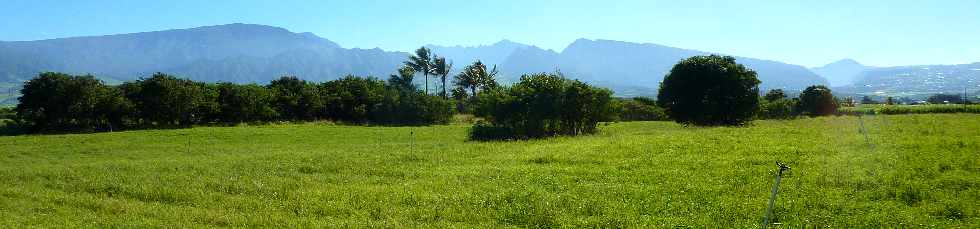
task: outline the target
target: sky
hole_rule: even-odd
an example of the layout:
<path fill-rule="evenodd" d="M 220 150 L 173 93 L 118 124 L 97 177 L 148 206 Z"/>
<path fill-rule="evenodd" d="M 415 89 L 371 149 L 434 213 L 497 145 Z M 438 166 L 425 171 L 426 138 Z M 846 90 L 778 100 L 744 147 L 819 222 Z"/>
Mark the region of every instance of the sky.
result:
<path fill-rule="evenodd" d="M 604 39 L 657 44 L 741 56 L 774 60 L 812 67 L 819 66 L 844 58 L 852 58 L 866 65 L 885 66 L 932 64 L 955 64 L 980 62 L 980 0 L 857 0 L 847 1 L 831 0 L 699 1 L 619 0 L 589 1 L 571 0 L 551 1 L 517 0 L 384 1 L 376 0 L 208 0 L 125 1 L 91 0 L 1 0 L 0 5 L 0 41 L 17 41 L 152 31 L 234 23 L 262 24 L 282 27 L 295 32 L 311 32 L 348 48 L 378 48 L 397 51 L 408 51 L 425 44 L 474 46 L 493 43 L 505 39 L 560 51 L 577 38 Z"/>

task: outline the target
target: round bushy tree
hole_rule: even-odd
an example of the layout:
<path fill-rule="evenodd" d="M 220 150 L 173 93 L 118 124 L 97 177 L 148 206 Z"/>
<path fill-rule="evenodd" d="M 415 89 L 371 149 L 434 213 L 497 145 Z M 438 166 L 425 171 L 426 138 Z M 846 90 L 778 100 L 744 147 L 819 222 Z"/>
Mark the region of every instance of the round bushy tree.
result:
<path fill-rule="evenodd" d="M 760 82 L 757 78 L 756 72 L 736 62 L 734 57 L 726 56 L 711 55 L 709 56 L 695 56 L 683 60 L 674 66 L 661 84 L 657 101 L 660 106 L 665 108 L 668 116 L 679 123 L 699 125 L 741 125 L 751 120 L 759 104 L 758 98 Z"/>
<path fill-rule="evenodd" d="M 825 86 L 821 85 L 808 86 L 800 95 L 799 100 L 799 105 L 803 113 L 809 116 L 818 116 L 835 114 L 837 110 L 837 104 L 831 90 Z"/>

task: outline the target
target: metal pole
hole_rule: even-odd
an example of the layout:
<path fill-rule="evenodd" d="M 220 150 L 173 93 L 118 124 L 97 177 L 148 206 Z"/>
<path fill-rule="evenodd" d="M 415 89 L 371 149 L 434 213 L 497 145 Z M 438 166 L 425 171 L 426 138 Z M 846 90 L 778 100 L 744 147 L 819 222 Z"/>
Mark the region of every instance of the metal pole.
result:
<path fill-rule="evenodd" d="M 967 89 L 968 85 L 964 85 L 964 87 L 962 99 L 963 107 L 966 108 L 967 108 L 967 100 L 968 102 L 967 95 Z M 964 111 L 965 113 L 965 108 Z"/>
<path fill-rule="evenodd" d="M 779 169 L 776 178 L 775 183 L 772 190 L 770 200 L 766 212 L 766 216 L 764 221 L 761 228 L 766 228 L 769 226 L 769 222 L 772 216 L 772 213 L 777 195 L 782 173 L 791 168 L 784 164 L 777 161 L 776 163 Z"/>
<path fill-rule="evenodd" d="M 864 116 L 859 114 L 858 116 L 860 125 L 860 130 L 864 137 L 866 141 L 866 142 L 873 151 L 874 149 L 874 145 L 871 143 L 867 133 L 867 129 L 865 127 L 862 116 Z"/>

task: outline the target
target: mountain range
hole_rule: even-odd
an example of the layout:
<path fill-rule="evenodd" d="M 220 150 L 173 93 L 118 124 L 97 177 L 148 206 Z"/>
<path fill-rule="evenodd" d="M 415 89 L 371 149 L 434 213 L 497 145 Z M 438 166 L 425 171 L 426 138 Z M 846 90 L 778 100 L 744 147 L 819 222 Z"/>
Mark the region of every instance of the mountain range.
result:
<path fill-rule="evenodd" d="M 824 66 L 811 69 L 816 73 L 827 78 L 832 86 L 841 93 L 876 96 L 881 97 L 903 97 L 922 98 L 939 93 L 949 93 L 958 94 L 962 93 L 977 94 L 980 89 L 980 62 L 969 64 L 947 65 L 928 65 L 879 67 L 865 66 L 852 59 L 844 59 Z"/>
<path fill-rule="evenodd" d="M 78 37 L 31 41 L 0 42 L 0 86 L 18 84 L 44 71 L 54 71 L 78 74 L 93 74 L 111 83 L 145 77 L 155 72 L 164 72 L 192 79 L 211 82 L 264 83 L 283 75 L 294 75 L 311 81 L 322 81 L 334 79 L 350 74 L 383 78 L 395 72 L 410 53 L 372 49 L 345 48 L 338 44 L 310 33 L 297 33 L 271 26 L 248 24 L 229 24 L 193 28 L 114 35 Z M 500 81 L 515 82 L 521 74 L 560 71 L 567 76 L 613 89 L 617 96 L 653 96 L 664 75 L 681 59 L 696 55 L 714 54 L 712 52 L 677 48 L 655 44 L 605 40 L 577 39 L 561 51 L 547 50 L 531 45 L 505 40 L 491 44 L 472 47 L 427 45 L 435 54 L 447 57 L 458 70 L 476 60 L 495 66 L 501 71 Z M 854 61 L 846 61 L 811 70 L 803 66 L 746 57 L 736 57 L 737 61 L 756 71 L 764 89 L 800 90 L 810 85 L 827 84 L 828 80 L 817 73 L 831 79 L 832 84 L 843 82 L 856 71 L 865 72 L 866 68 Z"/>

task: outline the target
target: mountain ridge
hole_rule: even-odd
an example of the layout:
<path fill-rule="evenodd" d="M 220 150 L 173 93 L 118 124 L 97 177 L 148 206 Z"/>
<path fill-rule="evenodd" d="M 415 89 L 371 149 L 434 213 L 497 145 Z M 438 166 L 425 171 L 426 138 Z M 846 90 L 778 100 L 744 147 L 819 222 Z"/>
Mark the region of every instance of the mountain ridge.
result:
<path fill-rule="evenodd" d="M 378 48 L 370 49 L 345 48 L 334 42 L 311 33 L 297 33 L 275 26 L 236 23 L 230 24 L 146 32 L 27 41 L 0 42 L 0 81 L 16 82 L 26 80 L 43 71 L 57 71 L 78 74 L 89 73 L 118 80 L 132 80 L 160 71 L 197 80 L 247 83 L 251 82 L 262 83 L 286 74 L 316 81 L 335 79 L 347 74 L 367 75 L 383 77 L 394 72 L 410 53 L 387 51 Z M 574 41 L 559 52 L 505 39 L 488 45 L 468 46 L 450 46 L 428 45 L 437 55 L 449 57 L 458 69 L 479 59 L 500 69 L 504 81 L 513 81 L 522 74 L 560 70 L 568 76 L 612 88 L 634 88 L 630 91 L 649 91 L 648 95 L 654 94 L 662 78 L 677 61 L 690 56 L 712 54 L 711 52 L 671 47 L 658 44 L 582 38 Z M 799 90 L 810 84 L 819 84 L 827 82 L 804 67 L 781 62 L 743 57 L 737 57 L 740 62 L 758 71 L 764 88 L 779 88 Z"/>
<path fill-rule="evenodd" d="M 857 77 L 865 71 L 870 70 L 876 67 L 866 66 L 853 59 L 847 58 L 829 63 L 823 66 L 811 68 L 812 71 L 827 79 L 831 86 L 837 87 L 846 86 L 853 84 Z"/>

